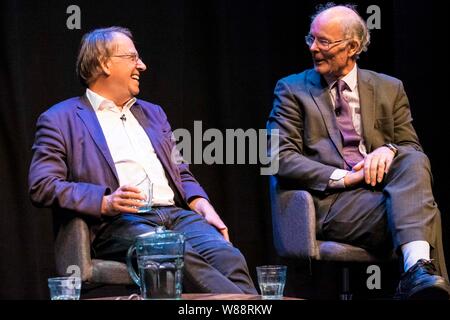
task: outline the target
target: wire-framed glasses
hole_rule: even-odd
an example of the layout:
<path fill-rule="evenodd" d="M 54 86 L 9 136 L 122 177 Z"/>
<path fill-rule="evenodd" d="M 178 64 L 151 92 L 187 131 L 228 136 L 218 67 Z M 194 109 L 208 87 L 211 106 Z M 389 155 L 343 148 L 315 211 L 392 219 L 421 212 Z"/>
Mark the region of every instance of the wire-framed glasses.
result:
<path fill-rule="evenodd" d="M 340 43 L 344 41 L 350 40 L 352 39 L 347 38 L 334 41 L 330 41 L 322 38 L 317 38 L 314 36 L 310 34 L 308 34 L 305 38 L 305 43 L 310 47 L 312 46 L 315 41 L 316 43 L 318 48 L 326 51 L 330 49 L 336 44 Z"/>

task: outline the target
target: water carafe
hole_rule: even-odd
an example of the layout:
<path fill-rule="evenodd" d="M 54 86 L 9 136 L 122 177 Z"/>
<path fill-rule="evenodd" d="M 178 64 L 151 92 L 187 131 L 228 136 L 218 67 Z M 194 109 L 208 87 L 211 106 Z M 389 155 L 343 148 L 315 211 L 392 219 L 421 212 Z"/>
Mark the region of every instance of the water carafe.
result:
<path fill-rule="evenodd" d="M 141 289 L 141 295 L 143 299 L 177 299 L 181 298 L 182 286 L 182 276 L 184 261 L 185 238 L 183 234 L 173 231 L 164 230 L 164 227 L 158 227 L 156 231 L 143 234 L 136 237 L 135 242 L 129 249 L 127 255 L 127 267 L 131 277 Z M 136 253 L 137 264 L 139 275 L 137 275 L 132 264 L 134 252 Z"/>

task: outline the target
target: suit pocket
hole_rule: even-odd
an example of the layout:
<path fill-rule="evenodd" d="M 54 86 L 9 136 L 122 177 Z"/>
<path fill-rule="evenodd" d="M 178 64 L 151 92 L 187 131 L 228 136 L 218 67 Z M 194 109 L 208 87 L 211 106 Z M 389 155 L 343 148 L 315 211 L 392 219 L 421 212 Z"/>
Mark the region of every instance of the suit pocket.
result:
<path fill-rule="evenodd" d="M 379 132 L 381 134 L 384 141 L 394 141 L 394 122 L 392 118 L 380 118 L 375 120 L 375 125 L 374 123 L 375 130 Z"/>

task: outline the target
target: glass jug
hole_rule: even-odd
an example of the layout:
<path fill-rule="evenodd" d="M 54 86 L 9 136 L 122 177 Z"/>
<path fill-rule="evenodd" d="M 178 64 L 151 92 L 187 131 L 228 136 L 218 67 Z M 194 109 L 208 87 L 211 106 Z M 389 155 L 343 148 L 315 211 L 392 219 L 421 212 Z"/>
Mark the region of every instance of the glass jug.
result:
<path fill-rule="evenodd" d="M 182 286 L 182 275 L 184 260 L 185 238 L 183 234 L 173 231 L 164 230 L 164 227 L 158 227 L 156 231 L 143 234 L 136 237 L 135 242 L 129 249 L 127 253 L 127 267 L 131 277 L 141 290 L 141 295 L 143 299 L 177 299 L 181 298 Z M 136 252 L 137 264 L 139 275 L 137 275 L 132 264 L 133 252 Z"/>

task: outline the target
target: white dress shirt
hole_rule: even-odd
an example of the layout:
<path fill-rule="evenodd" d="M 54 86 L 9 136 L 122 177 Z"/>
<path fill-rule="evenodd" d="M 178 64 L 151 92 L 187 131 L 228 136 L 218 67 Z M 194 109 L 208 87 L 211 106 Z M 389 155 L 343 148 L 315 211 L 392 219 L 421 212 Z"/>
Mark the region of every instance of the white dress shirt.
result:
<path fill-rule="evenodd" d="M 120 187 L 127 184 L 135 185 L 148 176 L 153 186 L 153 192 L 152 201 L 153 205 L 161 206 L 174 205 L 174 195 L 173 191 L 170 187 L 162 165 L 157 156 L 149 138 L 130 110 L 137 99 L 135 98 L 130 99 L 121 109 L 112 102 L 87 88 L 86 95 L 94 110 L 98 119 L 104 135 L 118 175 Z"/>

